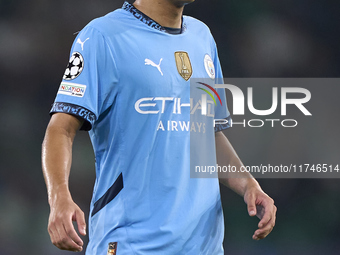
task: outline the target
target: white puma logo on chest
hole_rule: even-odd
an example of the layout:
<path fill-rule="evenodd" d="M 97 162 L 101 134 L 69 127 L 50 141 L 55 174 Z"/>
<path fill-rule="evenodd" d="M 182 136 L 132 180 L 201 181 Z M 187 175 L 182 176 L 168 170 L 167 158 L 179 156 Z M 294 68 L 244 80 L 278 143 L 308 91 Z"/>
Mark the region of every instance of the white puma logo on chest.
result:
<path fill-rule="evenodd" d="M 160 66 L 163 59 L 161 58 L 158 65 L 153 62 L 153 61 L 149 59 L 145 59 L 145 65 L 150 65 L 157 68 L 158 70 L 161 74 L 163 77 L 163 74 Z"/>

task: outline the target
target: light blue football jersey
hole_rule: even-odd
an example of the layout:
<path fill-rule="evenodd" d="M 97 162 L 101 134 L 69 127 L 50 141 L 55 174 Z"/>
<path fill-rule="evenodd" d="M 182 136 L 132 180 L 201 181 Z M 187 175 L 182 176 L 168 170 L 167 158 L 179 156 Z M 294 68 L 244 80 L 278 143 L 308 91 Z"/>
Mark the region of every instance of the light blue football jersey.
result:
<path fill-rule="evenodd" d="M 221 101 L 215 95 L 216 103 L 206 92 L 215 82 L 215 78 L 223 78 L 215 44 L 208 28 L 202 22 L 184 15 L 181 35 L 168 34 L 164 28 L 126 2 L 123 7 L 91 22 L 79 33 L 73 44 L 68 65 L 52 108 L 51 113 L 61 112 L 71 114 L 86 119 L 82 129 L 88 130 L 94 150 L 96 162 L 96 180 L 90 208 L 89 227 L 89 243 L 86 251 L 88 255 L 108 254 L 109 244 L 114 245 L 118 255 L 145 254 L 149 255 L 200 254 L 210 255 L 223 254 L 222 246 L 224 229 L 218 178 L 190 178 L 190 167 L 193 149 L 197 155 L 193 158 L 201 158 L 200 153 L 208 153 L 212 164 L 216 164 L 213 118 L 222 119 L 229 117 L 224 90 L 218 90 Z M 206 114 L 202 111 L 204 98 L 207 98 Z M 190 139 L 201 145 L 193 147 Z M 198 98 L 193 98 L 194 90 Z"/>

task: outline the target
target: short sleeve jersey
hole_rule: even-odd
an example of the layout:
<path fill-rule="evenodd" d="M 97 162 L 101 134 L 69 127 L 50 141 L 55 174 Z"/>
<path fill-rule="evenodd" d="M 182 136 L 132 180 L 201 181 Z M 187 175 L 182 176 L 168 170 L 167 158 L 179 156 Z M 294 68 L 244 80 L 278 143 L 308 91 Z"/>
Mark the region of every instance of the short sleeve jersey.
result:
<path fill-rule="evenodd" d="M 201 22 L 191 17 L 183 16 L 182 33 L 177 35 L 170 34 L 160 25 L 126 2 L 123 7 L 91 22 L 78 34 L 73 44 L 68 65 L 51 111 L 52 114 L 60 112 L 74 115 L 85 119 L 82 129 L 88 130 L 95 154 L 96 180 L 90 207 L 89 228 L 89 243 L 85 254 L 107 254 L 109 246 L 114 243 L 117 255 L 145 254 L 152 255 L 180 254 L 205 255 L 223 254 L 222 245 L 224 230 L 218 180 L 214 178 L 190 178 L 190 133 L 195 132 L 209 142 L 214 154 L 214 137 L 213 118 L 206 115 L 202 117 L 209 119 L 204 128 L 198 123 L 191 123 L 192 113 L 195 109 L 195 103 L 191 96 L 192 87 L 191 80 L 202 78 L 202 84 L 197 81 L 195 90 L 205 93 L 203 89 L 213 86 L 215 78 L 221 78 L 222 74 L 215 44 L 208 28 Z M 208 110 L 218 119 L 229 118 L 224 91 L 218 91 L 220 96 L 213 105 L 208 99 Z M 196 109 L 202 110 L 202 101 Z M 211 80 L 210 85 L 206 83 L 205 79 Z"/>

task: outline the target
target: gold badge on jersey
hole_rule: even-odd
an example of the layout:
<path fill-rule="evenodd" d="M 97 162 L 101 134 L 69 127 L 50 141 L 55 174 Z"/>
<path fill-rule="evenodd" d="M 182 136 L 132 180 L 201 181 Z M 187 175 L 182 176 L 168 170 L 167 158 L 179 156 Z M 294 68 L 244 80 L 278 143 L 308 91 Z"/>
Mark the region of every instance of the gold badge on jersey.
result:
<path fill-rule="evenodd" d="M 110 242 L 109 245 L 107 255 L 116 255 L 117 247 L 117 242 Z"/>
<path fill-rule="evenodd" d="M 179 51 L 177 52 L 175 52 L 175 57 L 178 73 L 187 81 L 188 81 L 192 74 L 192 68 L 189 56 L 187 52 Z"/>

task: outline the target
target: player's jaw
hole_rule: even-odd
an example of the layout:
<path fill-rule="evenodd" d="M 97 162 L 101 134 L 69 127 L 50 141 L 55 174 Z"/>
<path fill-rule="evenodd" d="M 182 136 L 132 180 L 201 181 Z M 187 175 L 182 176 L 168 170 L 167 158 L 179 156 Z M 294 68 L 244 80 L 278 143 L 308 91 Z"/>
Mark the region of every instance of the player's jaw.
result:
<path fill-rule="evenodd" d="M 177 8 L 183 8 L 184 6 L 185 5 L 193 2 L 196 0 L 135 0 L 133 4 L 135 6 L 147 6 L 149 7 L 154 6 L 152 7 L 159 6 L 173 6 Z"/>
<path fill-rule="evenodd" d="M 178 7 L 181 7 L 187 4 L 194 2 L 196 0 L 165 0 L 171 2 L 172 4 Z"/>

